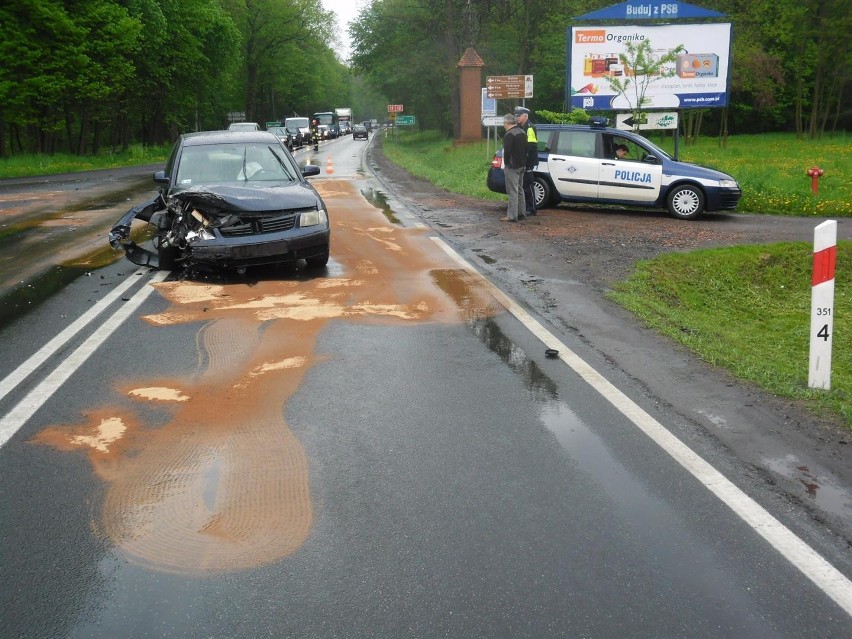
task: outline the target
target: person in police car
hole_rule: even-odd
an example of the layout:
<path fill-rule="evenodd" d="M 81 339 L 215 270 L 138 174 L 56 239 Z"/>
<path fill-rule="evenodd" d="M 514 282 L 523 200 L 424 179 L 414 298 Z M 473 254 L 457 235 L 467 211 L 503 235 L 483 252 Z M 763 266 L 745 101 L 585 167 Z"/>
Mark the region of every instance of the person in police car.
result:
<path fill-rule="evenodd" d="M 529 120 L 530 110 L 524 106 L 515 107 L 514 113 L 519 127 L 526 133 L 527 139 L 526 153 L 527 157 L 523 183 L 523 188 L 525 199 L 525 216 L 531 216 L 536 215 L 535 198 L 533 191 L 533 184 L 534 180 L 533 171 L 538 165 L 538 146 L 537 133 L 535 128 Z"/>
<path fill-rule="evenodd" d="M 615 159 L 628 159 L 629 151 L 628 147 L 624 144 L 617 144 L 615 147 Z"/>

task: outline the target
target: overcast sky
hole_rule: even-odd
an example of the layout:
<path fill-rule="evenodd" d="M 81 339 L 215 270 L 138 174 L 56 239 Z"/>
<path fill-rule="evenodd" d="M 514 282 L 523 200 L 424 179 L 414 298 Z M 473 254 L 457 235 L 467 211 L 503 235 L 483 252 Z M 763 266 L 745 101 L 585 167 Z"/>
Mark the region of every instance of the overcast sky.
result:
<path fill-rule="evenodd" d="M 338 36 L 341 43 L 341 47 L 338 52 L 344 60 L 349 58 L 351 51 L 348 32 L 348 23 L 356 18 L 360 9 L 368 5 L 367 0 L 322 0 L 322 4 L 325 10 L 336 12 L 338 20 Z"/>

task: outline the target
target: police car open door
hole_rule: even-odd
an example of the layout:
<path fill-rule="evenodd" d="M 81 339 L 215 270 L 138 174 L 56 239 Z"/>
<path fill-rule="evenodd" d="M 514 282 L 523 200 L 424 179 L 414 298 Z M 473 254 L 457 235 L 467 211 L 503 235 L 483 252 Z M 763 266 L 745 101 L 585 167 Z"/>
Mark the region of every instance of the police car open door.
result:
<path fill-rule="evenodd" d="M 655 202 L 660 194 L 662 174 L 662 158 L 650 158 L 651 151 L 643 147 L 632 140 L 618 139 L 606 133 L 603 137 L 603 147 L 605 159 L 601 160 L 599 191 L 598 196 L 602 199 L 632 202 Z M 618 158 L 615 150 L 616 144 L 623 144 L 628 147 L 628 154 L 622 158 Z"/>

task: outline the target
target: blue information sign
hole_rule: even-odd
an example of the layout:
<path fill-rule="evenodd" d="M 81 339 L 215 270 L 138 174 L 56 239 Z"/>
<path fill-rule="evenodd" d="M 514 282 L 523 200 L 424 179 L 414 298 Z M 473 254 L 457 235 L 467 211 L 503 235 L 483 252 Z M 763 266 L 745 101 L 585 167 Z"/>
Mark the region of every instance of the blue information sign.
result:
<path fill-rule="evenodd" d="M 659 0 L 633 0 L 614 5 L 597 11 L 577 16 L 575 20 L 632 20 L 667 19 L 687 19 L 717 17 L 723 17 L 725 14 L 680 2 L 666 2 Z"/>

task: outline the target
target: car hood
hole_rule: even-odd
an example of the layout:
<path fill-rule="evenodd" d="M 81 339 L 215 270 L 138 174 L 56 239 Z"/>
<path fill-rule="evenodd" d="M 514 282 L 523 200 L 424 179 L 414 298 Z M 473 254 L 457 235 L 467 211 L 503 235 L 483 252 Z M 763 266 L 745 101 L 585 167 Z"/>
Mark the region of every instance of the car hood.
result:
<path fill-rule="evenodd" d="M 322 201 L 310 186 L 300 183 L 281 185 L 260 186 L 256 183 L 249 187 L 227 185 L 196 187 L 173 193 L 171 197 L 179 201 L 196 204 L 208 210 L 212 208 L 223 211 L 234 212 L 250 212 L 279 211 L 285 209 L 303 209 L 324 207 Z"/>
<path fill-rule="evenodd" d="M 674 175 L 699 179 L 716 180 L 736 180 L 732 176 L 723 172 L 708 167 L 686 162 L 667 159 L 663 159 L 663 172 L 668 175 Z"/>

